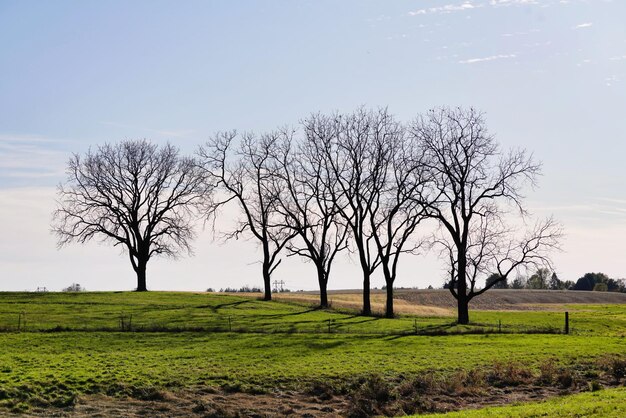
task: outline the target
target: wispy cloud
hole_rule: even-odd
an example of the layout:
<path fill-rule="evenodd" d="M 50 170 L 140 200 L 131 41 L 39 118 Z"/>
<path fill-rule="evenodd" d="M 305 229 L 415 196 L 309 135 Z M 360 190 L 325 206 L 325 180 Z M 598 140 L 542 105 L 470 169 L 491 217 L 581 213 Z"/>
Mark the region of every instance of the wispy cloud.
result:
<path fill-rule="evenodd" d="M 37 179 L 45 182 L 60 178 L 63 174 L 68 153 L 64 150 L 72 140 L 57 139 L 35 135 L 22 135 L 0 134 L 0 187 L 12 186 L 18 183 L 27 181 L 32 185 L 37 185 Z"/>
<path fill-rule="evenodd" d="M 586 203 L 577 203 L 554 205 L 544 205 L 538 202 L 530 205 L 532 211 L 540 213 L 553 214 L 560 219 L 569 219 L 593 221 L 603 224 L 609 224 L 615 221 L 626 222 L 626 200 L 617 198 L 610 198 L 600 197 L 591 199 Z"/>
<path fill-rule="evenodd" d="M 614 204 L 623 205 L 625 208 L 626 206 L 626 199 L 622 199 L 611 197 L 599 197 L 595 199 L 597 200 Z"/>
<path fill-rule="evenodd" d="M 500 36 L 504 37 L 510 37 L 525 36 L 541 32 L 541 30 L 539 29 L 530 29 L 532 30 L 524 31 L 519 31 L 515 32 L 505 33 Z"/>
<path fill-rule="evenodd" d="M 605 84 L 607 87 L 611 87 L 612 85 L 617 83 L 620 82 L 620 78 L 619 77 L 615 75 L 612 75 L 605 78 Z"/>
<path fill-rule="evenodd" d="M 593 23 L 591 22 L 585 22 L 587 23 L 582 23 L 573 27 L 573 29 L 581 29 L 588 28 L 593 26 Z"/>
<path fill-rule="evenodd" d="M 501 54 L 499 55 L 495 55 L 484 57 L 476 58 L 472 58 L 464 60 L 458 61 L 458 63 L 463 64 L 472 64 L 491 61 L 502 59 L 505 59 L 516 58 L 516 54 Z"/>
<path fill-rule="evenodd" d="M 503 6 L 524 5 L 537 5 L 541 4 L 541 2 L 537 0 L 490 0 L 488 5 L 495 6 Z"/>
<path fill-rule="evenodd" d="M 483 4 L 475 4 L 469 1 L 458 4 L 450 4 L 438 7 L 434 7 L 422 9 L 417 10 L 409 12 L 409 15 L 414 16 L 427 14 L 438 13 L 451 13 L 455 12 L 472 10 L 473 9 L 483 7 Z"/>
<path fill-rule="evenodd" d="M 418 9 L 407 13 L 411 16 L 414 16 L 440 13 L 445 14 L 449 13 L 460 12 L 489 7 L 525 6 L 530 5 L 536 5 L 543 6 L 542 2 L 538 0 L 491 0 L 477 3 L 469 0 L 459 3 L 449 4 L 442 6 Z"/>

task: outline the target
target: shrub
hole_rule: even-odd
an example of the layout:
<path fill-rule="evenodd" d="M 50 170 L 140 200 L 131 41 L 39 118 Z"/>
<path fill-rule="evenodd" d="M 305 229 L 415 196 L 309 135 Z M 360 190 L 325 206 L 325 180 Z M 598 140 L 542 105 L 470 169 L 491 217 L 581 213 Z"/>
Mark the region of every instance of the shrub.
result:
<path fill-rule="evenodd" d="M 539 375 L 536 380 L 536 383 L 542 385 L 552 385 L 556 378 L 557 373 L 557 369 L 553 360 L 549 359 L 540 364 L 539 369 Z"/>
<path fill-rule="evenodd" d="M 323 401 L 332 399 L 336 391 L 332 384 L 325 381 L 314 381 L 308 391 L 310 395 L 314 396 Z"/>
<path fill-rule="evenodd" d="M 71 285 L 67 287 L 62 289 L 63 292 L 79 292 L 86 291 L 86 289 L 79 284 L 77 283 L 72 283 Z"/>
<path fill-rule="evenodd" d="M 619 358 L 612 358 L 609 364 L 609 368 L 610 372 L 614 379 L 618 382 L 626 376 L 626 360 Z"/>
<path fill-rule="evenodd" d="M 608 287 L 606 283 L 596 283 L 593 288 L 593 291 L 600 291 L 604 292 L 608 291 Z"/>
<path fill-rule="evenodd" d="M 148 386 L 146 387 L 135 387 L 131 388 L 131 392 L 130 394 L 133 398 L 141 400 L 152 401 L 159 401 L 167 399 L 163 392 L 152 386 Z"/>
<path fill-rule="evenodd" d="M 497 387 L 516 386 L 528 382 L 533 376 L 532 372 L 518 363 L 511 362 L 509 363 L 495 363 L 492 369 L 487 372 L 486 377 L 486 381 L 493 386 Z"/>
<path fill-rule="evenodd" d="M 602 389 L 602 385 L 597 381 L 595 380 L 593 380 L 589 382 L 589 391 L 593 392 L 598 391 Z"/>
<path fill-rule="evenodd" d="M 564 389 L 569 388 L 575 384 L 575 379 L 573 374 L 572 374 L 571 370 L 567 369 L 561 369 L 558 374 L 556 380 L 559 386 L 560 387 Z"/>
<path fill-rule="evenodd" d="M 360 384 L 351 396 L 347 415 L 352 418 L 370 417 L 376 415 L 383 415 L 385 407 L 392 398 L 392 389 L 390 384 L 378 375 L 372 375 L 363 379 Z"/>

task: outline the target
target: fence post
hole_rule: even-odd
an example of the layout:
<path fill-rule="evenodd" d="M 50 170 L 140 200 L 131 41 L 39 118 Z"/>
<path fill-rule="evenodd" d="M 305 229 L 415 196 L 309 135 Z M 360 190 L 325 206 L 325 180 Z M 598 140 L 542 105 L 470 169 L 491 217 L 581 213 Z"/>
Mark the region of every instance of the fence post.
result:
<path fill-rule="evenodd" d="M 328 322 L 328 332 L 330 335 L 331 331 L 331 320 L 329 317 Z"/>
<path fill-rule="evenodd" d="M 569 314 L 566 310 L 565 315 L 565 334 L 569 334 Z"/>
<path fill-rule="evenodd" d="M 19 313 L 18 318 L 18 331 L 22 331 L 21 330 L 25 331 L 26 329 L 26 316 L 25 311 L 23 311 Z"/>
<path fill-rule="evenodd" d="M 498 332 L 501 333 L 501 321 L 499 318 L 498 323 Z"/>
<path fill-rule="evenodd" d="M 232 332 L 232 327 L 231 316 L 228 317 L 229 332 Z"/>
<path fill-rule="evenodd" d="M 418 331 L 416 318 L 414 318 L 414 324 L 413 322 L 414 332 L 416 334 L 418 334 Z"/>

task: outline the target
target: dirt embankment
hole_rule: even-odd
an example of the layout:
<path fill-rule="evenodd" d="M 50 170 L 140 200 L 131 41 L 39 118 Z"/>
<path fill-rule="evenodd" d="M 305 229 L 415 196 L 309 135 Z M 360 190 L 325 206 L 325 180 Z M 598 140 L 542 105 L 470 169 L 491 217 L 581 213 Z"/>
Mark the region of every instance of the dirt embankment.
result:
<path fill-rule="evenodd" d="M 529 290 L 508 290 L 492 289 L 482 295 L 475 297 L 470 303 L 470 309 L 487 310 L 521 310 L 550 309 L 550 305 L 579 304 L 621 304 L 626 303 L 626 294 L 613 292 L 573 291 Z M 456 307 L 456 301 L 449 291 L 445 290 L 397 290 L 396 298 L 407 301 L 415 305 L 434 306 L 444 308 L 452 308 Z"/>
<path fill-rule="evenodd" d="M 191 388 L 178 391 L 151 391 L 148 399 L 119 398 L 102 395 L 85 395 L 79 397 L 76 404 L 66 409 L 35 408 L 26 416 L 37 417 L 63 416 L 80 418 L 91 417 L 178 417 L 231 418 L 247 417 L 270 418 L 281 417 L 318 418 L 341 417 L 364 418 L 374 416 L 401 416 L 418 413 L 445 412 L 524 402 L 538 401 L 552 397 L 623 385 L 626 374 L 626 359 L 617 357 L 607 357 L 594 362 L 559 367 L 553 359 L 540 364 L 538 371 L 518 363 L 496 363 L 490 367 L 465 370 L 461 369 L 446 375 L 428 372 L 415 375 L 405 375 L 392 378 L 375 375 L 356 377 L 349 381 L 322 380 L 296 390 L 278 390 L 262 393 L 241 393 L 206 387 Z"/>

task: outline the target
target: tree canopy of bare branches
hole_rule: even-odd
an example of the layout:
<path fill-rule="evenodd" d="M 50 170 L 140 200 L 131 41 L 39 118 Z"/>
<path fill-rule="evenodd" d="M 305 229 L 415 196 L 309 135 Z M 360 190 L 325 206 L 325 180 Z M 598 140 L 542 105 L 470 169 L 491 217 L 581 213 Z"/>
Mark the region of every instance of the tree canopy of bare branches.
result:
<path fill-rule="evenodd" d="M 114 246 L 121 246 L 126 250 L 137 277 L 137 291 L 146 291 L 146 267 L 149 260 L 156 255 L 176 256 L 181 251 L 191 253 L 190 242 L 194 236 L 192 225 L 194 208 L 209 192 L 201 171 L 193 159 L 180 156 L 177 148 L 169 144 L 160 147 L 145 140 L 130 140 L 115 144 L 108 144 L 89 151 L 84 156 L 74 155 L 69 161 L 67 169 L 68 180 L 58 188 L 58 209 L 54 212 L 52 228 L 58 239 L 59 247 L 74 242 L 83 243 L 95 239 L 112 242 Z"/>
<path fill-rule="evenodd" d="M 333 261 L 338 253 L 346 248 L 348 229 L 339 219 L 339 207 L 333 191 L 334 183 L 333 172 L 323 151 L 328 144 L 322 142 L 323 138 L 306 136 L 299 142 L 294 142 L 292 133 L 285 133 L 280 154 L 277 159 L 277 181 L 275 185 L 279 202 L 278 211 L 281 215 L 285 226 L 294 232 L 298 238 L 291 241 L 287 247 L 292 255 L 298 255 L 309 260 L 315 265 L 320 293 L 320 307 L 328 307 L 327 287 Z"/>
<path fill-rule="evenodd" d="M 391 319 L 394 315 L 393 296 L 393 288 L 397 275 L 398 263 L 402 254 L 407 253 L 415 254 L 424 243 L 414 237 L 419 223 L 426 218 L 425 203 L 430 198 L 429 183 L 429 173 L 424 164 L 422 150 L 418 143 L 405 135 L 404 127 L 399 125 L 392 131 L 395 135 L 384 135 L 375 140 L 373 151 L 377 162 L 376 166 L 380 173 L 378 180 L 372 186 L 373 203 L 368 213 L 369 226 L 376 248 L 386 286 L 386 299 L 385 316 Z"/>
<path fill-rule="evenodd" d="M 541 166 L 523 150 L 501 151 L 495 139 L 487 132 L 482 115 L 473 109 L 457 109 L 441 108 L 429 112 L 426 116 L 418 118 L 411 127 L 412 134 L 425 150 L 425 161 L 431 174 L 431 182 L 434 198 L 427 202 L 425 208 L 428 216 L 437 220 L 441 226 L 441 233 L 436 241 L 441 247 L 449 262 L 449 278 L 448 287 L 458 303 L 458 322 L 466 325 L 469 321 L 468 303 L 471 299 L 483 293 L 523 266 L 550 266 L 549 251 L 557 248 L 562 233 L 560 225 L 552 219 L 545 219 L 519 237 L 515 229 L 506 225 L 510 217 L 516 214 L 524 220 L 527 214 L 523 204 L 523 188 L 528 185 L 534 185 Z M 478 281 L 492 273 L 499 274 L 500 279 L 491 281 L 482 288 L 477 287 Z"/>
<path fill-rule="evenodd" d="M 340 214 L 350 233 L 351 250 L 356 252 L 362 272 L 363 282 L 363 301 L 362 314 L 371 315 L 370 288 L 371 276 L 380 264 L 380 259 L 374 245 L 369 220 L 369 213 L 376 200 L 376 189 L 381 179 L 382 175 L 376 155 L 372 150 L 375 143 L 381 136 L 386 134 L 385 129 L 389 127 L 388 123 L 392 118 L 384 109 L 377 112 L 360 109 L 351 114 L 314 114 L 303 121 L 305 136 L 320 145 L 319 150 L 331 171 L 334 185 L 331 191 Z"/>
<path fill-rule="evenodd" d="M 240 136 L 234 131 L 217 134 L 198 150 L 202 168 L 210 182 L 217 188 L 211 200 L 206 202 L 204 209 L 207 217 L 214 221 L 222 208 L 232 202 L 238 205 L 242 215 L 234 229 L 224 235 L 226 239 L 237 238 L 242 234 L 249 233 L 259 242 L 263 252 L 262 275 L 264 283 L 264 300 L 272 300 L 271 275 L 281 262 L 279 254 L 294 234 L 277 221 L 277 191 L 274 186 L 277 177 L 273 156 L 277 155 L 280 136 L 279 131 L 258 136 L 249 132 Z"/>
<path fill-rule="evenodd" d="M 417 225 L 424 217 L 424 210 L 420 203 L 425 194 L 427 172 L 421 162 L 421 151 L 415 142 L 406 135 L 406 128 L 384 109 L 370 110 L 362 108 L 348 114 L 314 114 L 303 121 L 305 141 L 314 145 L 315 164 L 325 169 L 324 175 L 329 178 L 328 195 L 349 234 L 348 242 L 350 250 L 358 257 L 363 279 L 363 314 L 371 315 L 370 290 L 371 277 L 378 267 L 382 267 L 387 289 L 386 316 L 393 317 L 393 285 L 396 279 L 398 262 L 401 254 L 415 251 L 418 246 L 413 237 Z"/>

